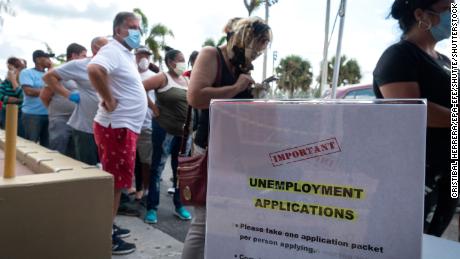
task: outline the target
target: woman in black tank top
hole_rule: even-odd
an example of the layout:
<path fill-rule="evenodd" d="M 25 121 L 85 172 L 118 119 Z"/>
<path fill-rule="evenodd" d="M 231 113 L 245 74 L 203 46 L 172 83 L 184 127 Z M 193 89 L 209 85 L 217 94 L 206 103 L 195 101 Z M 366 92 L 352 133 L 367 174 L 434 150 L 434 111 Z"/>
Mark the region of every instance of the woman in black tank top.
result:
<path fill-rule="evenodd" d="M 208 144 L 209 116 L 208 110 L 211 99 L 244 99 L 253 98 L 249 88 L 254 82 L 249 72 L 253 69 L 252 63 L 266 48 L 272 37 L 270 27 L 260 18 L 251 17 L 246 19 L 237 18 L 231 19 L 223 31 L 227 34 L 227 44 L 217 48 L 209 47 L 202 49 L 195 63 L 189 87 L 187 98 L 190 105 L 195 108 L 202 110 L 194 143 L 194 153 L 204 153 Z M 195 214 L 184 244 L 184 248 L 182 256 L 183 259 L 195 259 L 204 258 L 205 216 L 205 207 L 195 207 Z"/>

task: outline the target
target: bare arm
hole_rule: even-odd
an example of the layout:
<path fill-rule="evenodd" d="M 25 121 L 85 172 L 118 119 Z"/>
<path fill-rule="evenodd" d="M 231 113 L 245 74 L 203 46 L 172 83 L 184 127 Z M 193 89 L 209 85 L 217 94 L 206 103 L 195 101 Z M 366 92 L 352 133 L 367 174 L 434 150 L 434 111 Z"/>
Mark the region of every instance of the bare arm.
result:
<path fill-rule="evenodd" d="M 188 101 L 191 106 L 198 109 L 205 109 L 209 107 L 211 99 L 224 98 L 232 98 L 247 88 L 254 82 L 249 75 L 241 74 L 235 84 L 226 86 L 217 87 L 213 87 L 213 83 L 215 82 L 217 73 L 217 67 L 218 65 L 217 60 L 218 54 L 216 48 L 208 47 L 202 50 L 198 56 L 193 71 L 193 75 L 190 81 L 187 96 Z"/>
<path fill-rule="evenodd" d="M 153 113 L 153 117 L 158 117 L 160 113 L 158 106 L 154 103 L 148 95 L 147 93 L 148 108 L 150 108 L 151 109 Z"/>
<path fill-rule="evenodd" d="M 419 85 L 415 82 L 400 82 L 396 83 L 393 83 L 380 86 L 380 90 L 384 98 L 419 98 L 421 97 Z M 432 102 L 428 101 L 427 108 L 427 112 L 428 116 L 427 121 L 428 127 L 443 128 L 450 127 L 450 110 L 447 108 Z"/>
<path fill-rule="evenodd" d="M 68 98 L 71 92 L 68 90 L 60 83 L 61 79 L 59 75 L 53 70 L 49 70 L 43 77 L 43 80 L 47 85 L 49 89 L 66 98 Z"/>
<path fill-rule="evenodd" d="M 89 78 L 93 86 L 96 90 L 102 99 L 102 104 L 108 112 L 114 111 L 117 105 L 117 101 L 113 97 L 108 85 L 108 75 L 106 70 L 102 66 L 95 64 L 91 64 L 87 66 Z"/>
<path fill-rule="evenodd" d="M 143 81 L 143 84 L 146 91 L 154 90 L 162 88 L 162 87 L 166 86 L 167 83 L 167 79 L 165 74 L 163 73 L 159 73 Z"/>
<path fill-rule="evenodd" d="M 23 90 L 25 95 L 32 97 L 38 97 L 40 95 L 41 89 L 42 88 L 34 88 L 29 85 L 22 85 Z"/>
<path fill-rule="evenodd" d="M 44 87 L 41 91 L 39 96 L 43 104 L 47 107 L 48 107 L 54 94 L 54 92 L 50 89 L 48 87 Z"/>

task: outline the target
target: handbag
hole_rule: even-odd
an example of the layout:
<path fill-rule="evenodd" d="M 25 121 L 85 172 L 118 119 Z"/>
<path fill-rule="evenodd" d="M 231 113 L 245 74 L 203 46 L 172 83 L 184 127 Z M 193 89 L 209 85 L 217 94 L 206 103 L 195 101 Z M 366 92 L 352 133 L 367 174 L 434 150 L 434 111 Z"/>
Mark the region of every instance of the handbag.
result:
<path fill-rule="evenodd" d="M 180 199 L 183 205 L 190 206 L 204 206 L 206 203 L 207 175 L 207 148 L 204 154 L 189 156 L 186 153 L 186 146 L 189 135 L 192 107 L 188 106 L 186 122 L 184 125 L 180 151 L 178 159 L 177 178 L 177 184 L 180 194 Z"/>
<path fill-rule="evenodd" d="M 183 132 L 180 151 L 178 159 L 177 178 L 177 184 L 179 191 L 182 204 L 188 206 L 206 206 L 207 181 L 207 173 L 208 151 L 207 147 L 204 154 L 188 156 L 186 153 L 186 147 L 189 136 L 192 113 L 192 108 L 189 104 L 187 111 L 186 121 L 183 127 Z M 218 54 L 217 56 L 217 74 L 213 86 L 215 87 L 220 83 L 221 77 L 221 61 Z"/>

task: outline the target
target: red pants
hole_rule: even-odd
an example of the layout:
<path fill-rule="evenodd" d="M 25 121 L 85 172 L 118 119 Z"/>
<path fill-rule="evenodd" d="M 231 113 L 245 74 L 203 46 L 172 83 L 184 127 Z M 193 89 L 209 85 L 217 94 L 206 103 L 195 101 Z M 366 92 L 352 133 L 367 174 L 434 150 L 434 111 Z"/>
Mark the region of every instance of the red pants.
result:
<path fill-rule="evenodd" d="M 136 145 L 138 134 L 126 128 L 120 128 L 114 129 L 109 126 L 108 128 L 104 127 L 96 122 L 93 123 L 94 132 L 94 136 L 98 151 L 100 161 L 104 171 L 106 171 L 113 175 L 114 179 L 114 185 L 115 189 L 124 189 L 132 187 L 136 154 Z"/>

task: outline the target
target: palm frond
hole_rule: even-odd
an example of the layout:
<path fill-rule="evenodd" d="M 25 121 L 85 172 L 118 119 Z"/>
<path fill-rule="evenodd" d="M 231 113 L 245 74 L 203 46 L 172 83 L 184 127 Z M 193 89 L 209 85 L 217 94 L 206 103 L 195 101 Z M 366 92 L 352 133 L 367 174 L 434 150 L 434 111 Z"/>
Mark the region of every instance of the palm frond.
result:
<path fill-rule="evenodd" d="M 144 35 L 145 34 L 149 31 L 148 30 L 149 24 L 147 16 L 146 16 L 140 8 L 134 8 L 133 11 L 136 14 L 140 17 L 141 21 L 141 29 Z"/>

